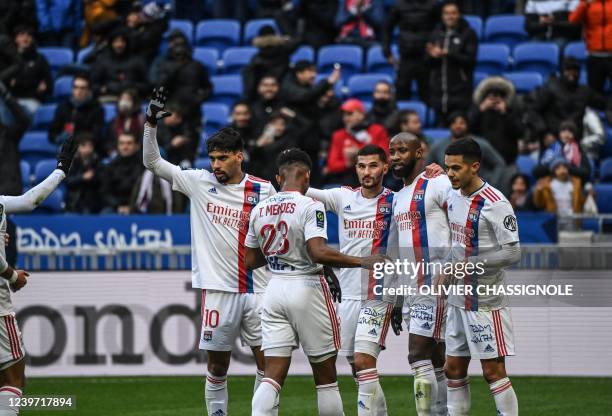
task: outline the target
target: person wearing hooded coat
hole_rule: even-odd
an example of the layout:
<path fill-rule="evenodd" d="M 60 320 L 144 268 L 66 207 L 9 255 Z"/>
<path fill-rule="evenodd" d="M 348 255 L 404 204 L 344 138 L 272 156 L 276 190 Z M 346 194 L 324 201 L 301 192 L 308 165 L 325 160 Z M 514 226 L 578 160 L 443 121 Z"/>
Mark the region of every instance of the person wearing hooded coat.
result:
<path fill-rule="evenodd" d="M 475 90 L 473 96 L 473 105 L 469 114 L 470 125 L 473 133 L 485 139 L 504 157 L 506 164 L 510 165 L 514 164 L 518 153 L 518 145 L 523 133 L 520 115 L 516 110 L 514 105 L 515 89 L 511 82 L 501 77 L 496 76 L 484 79 Z"/>

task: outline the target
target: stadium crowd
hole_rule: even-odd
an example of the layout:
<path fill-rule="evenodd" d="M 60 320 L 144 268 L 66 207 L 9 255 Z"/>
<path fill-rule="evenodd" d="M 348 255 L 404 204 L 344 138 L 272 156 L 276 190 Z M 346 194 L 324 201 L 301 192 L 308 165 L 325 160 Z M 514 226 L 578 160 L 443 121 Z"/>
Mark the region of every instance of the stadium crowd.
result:
<path fill-rule="evenodd" d="M 80 142 L 76 160 L 61 193 L 67 213 L 183 213 L 188 205 L 168 184 L 145 170 L 142 163 L 143 105 L 153 87 L 163 85 L 171 93 L 167 109 L 173 114 L 159 123 L 157 137 L 166 159 L 185 168 L 207 166 L 205 139 L 215 130 L 227 124 L 239 131 L 245 142 L 248 172 L 274 182 L 275 158 L 283 149 L 298 146 L 320 163 L 312 180 L 313 185 L 357 184 L 353 167 L 358 150 L 369 143 L 388 148 L 389 138 L 402 131 L 419 136 L 429 161 L 443 165 L 444 148 L 455 139 L 474 136 L 484 152 L 483 177 L 507 194 L 516 210 L 539 210 L 562 213 L 582 212 L 586 203 L 593 210 L 593 186 L 612 166 L 606 162 L 606 126 L 612 125 L 612 0 L 447 1 L 427 0 L 281 0 L 184 2 L 163 2 L 54 0 L 50 1 L 14 0 L 0 3 L 0 149 L 4 160 L 0 169 L 0 195 L 17 195 L 50 172 L 45 162 L 71 134 Z M 556 64 L 534 89 L 521 87 L 517 80 L 496 70 L 477 70 L 490 54 L 491 39 L 483 40 L 481 17 L 517 11 L 524 15 L 525 40 L 554 47 Z M 223 44 L 194 39 L 193 24 L 205 28 L 224 21 L 228 28 L 252 18 L 265 19 L 247 39 L 246 25 L 243 45 L 257 48 L 249 51 L 237 49 L 233 57 Z M 342 62 L 340 53 L 331 49 L 328 66 L 323 63 L 325 47 L 338 44 L 355 46 L 362 67 L 365 55 L 380 54 L 380 70 L 368 75 Z M 569 48 L 584 38 L 586 58 L 568 53 Z M 56 59 L 62 50 L 74 54 L 79 58 L 62 63 Z M 241 75 L 242 88 L 239 94 L 229 95 L 240 81 L 230 75 L 215 77 L 216 73 Z M 390 175 L 385 184 L 396 190 L 402 184 Z"/>

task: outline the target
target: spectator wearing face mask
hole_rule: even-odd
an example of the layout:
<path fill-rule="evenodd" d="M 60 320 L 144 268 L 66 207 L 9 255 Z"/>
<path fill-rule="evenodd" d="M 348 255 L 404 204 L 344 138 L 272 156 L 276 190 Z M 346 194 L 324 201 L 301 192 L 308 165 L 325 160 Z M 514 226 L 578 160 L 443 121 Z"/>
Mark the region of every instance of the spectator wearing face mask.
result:
<path fill-rule="evenodd" d="M 341 106 L 344 128 L 335 131 L 331 140 L 326 168 L 327 180 L 332 183 L 339 183 L 347 185 L 357 185 L 354 167 L 358 151 L 363 147 L 369 144 L 378 145 L 384 149 L 388 149 L 389 139 L 386 131 L 382 125 L 368 122 L 366 118 L 365 108 L 362 102 L 357 99 L 349 99 Z"/>
<path fill-rule="evenodd" d="M 62 144 L 70 134 L 78 134 L 85 131 L 91 132 L 96 140 L 96 149 L 100 154 L 104 154 L 104 147 L 101 139 L 104 126 L 104 110 L 97 100 L 94 98 L 90 80 L 86 74 L 78 74 L 73 78 L 71 96 L 58 105 L 49 129 L 49 141 L 56 144 Z"/>
<path fill-rule="evenodd" d="M 391 128 L 393 123 L 396 118 L 397 108 L 393 86 L 389 83 L 385 81 L 381 81 L 375 84 L 372 96 L 373 100 L 372 103 L 372 107 L 368 115 L 372 122 L 383 125 L 387 130 Z"/>
<path fill-rule="evenodd" d="M 137 137 L 142 137 L 143 133 L 144 117 L 141 106 L 141 102 L 137 91 L 133 89 L 127 89 L 120 94 L 117 103 L 117 114 L 110 124 L 108 131 L 108 137 L 106 143 L 107 154 L 111 154 L 116 148 L 117 140 L 118 136 L 125 133 L 132 134 Z"/>
<path fill-rule="evenodd" d="M 100 208 L 100 200 L 99 187 L 100 183 L 99 172 L 99 160 L 95 152 L 95 137 L 89 132 L 82 132 L 77 137 L 79 145 L 78 149 L 70 170 L 64 182 L 68 190 L 66 201 L 66 211 L 84 214 L 90 214 L 98 212 Z"/>

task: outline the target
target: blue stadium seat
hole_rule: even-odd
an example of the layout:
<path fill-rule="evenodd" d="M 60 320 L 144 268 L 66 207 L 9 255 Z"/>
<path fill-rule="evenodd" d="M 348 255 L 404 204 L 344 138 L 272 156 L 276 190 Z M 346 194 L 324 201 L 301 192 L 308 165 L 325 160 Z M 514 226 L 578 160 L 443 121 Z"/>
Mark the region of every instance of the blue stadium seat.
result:
<path fill-rule="evenodd" d="M 54 191 L 41 203 L 37 209 L 32 212 L 35 214 L 50 214 L 62 212 L 65 206 L 64 201 L 64 194 L 63 189 L 59 188 Z"/>
<path fill-rule="evenodd" d="M 498 75 L 503 72 L 508 70 L 510 59 L 510 49 L 507 45 L 501 44 L 493 44 L 483 43 L 479 45 L 477 57 L 476 71 L 482 72 L 491 75 Z"/>
<path fill-rule="evenodd" d="M 600 167 L 599 178 L 601 182 L 612 182 L 612 158 L 606 158 L 601 162 Z"/>
<path fill-rule="evenodd" d="M 58 72 L 56 71 L 63 66 L 70 65 L 74 62 L 74 54 L 72 50 L 68 48 L 58 47 L 38 47 L 38 52 L 42 54 L 47 60 L 51 68 L 54 75 Z"/>
<path fill-rule="evenodd" d="M 352 76 L 361 72 L 363 65 L 363 51 L 359 46 L 349 45 L 333 45 L 331 46 L 325 46 L 319 49 L 317 65 L 318 71 L 323 74 L 328 74 L 333 71 L 335 62 L 341 65 L 342 78 L 345 82 Z"/>
<path fill-rule="evenodd" d="M 41 182 L 54 171 L 57 165 L 57 160 L 54 158 L 50 158 L 48 159 L 43 159 L 37 162 L 34 169 L 34 174 L 33 181 L 34 185 L 38 184 Z"/>
<path fill-rule="evenodd" d="M 31 168 L 30 164 L 26 161 L 21 159 L 20 164 L 20 170 L 24 193 L 30 186 L 30 182 Z"/>
<path fill-rule="evenodd" d="M 264 26 L 268 25 L 274 27 L 276 33 L 280 33 L 276 23 L 273 19 L 254 19 L 247 22 L 244 27 L 243 45 L 247 46 L 251 46 L 253 38 L 255 38 L 258 34 L 260 29 Z"/>
<path fill-rule="evenodd" d="M 211 77 L 211 82 L 213 85 L 213 93 L 211 97 L 208 101 L 211 102 L 225 104 L 229 106 L 233 105 L 233 103 L 240 99 L 243 93 L 242 77 L 239 75 L 222 75 L 220 76 L 215 76 Z"/>
<path fill-rule="evenodd" d="M 229 123 L 230 110 L 228 106 L 224 104 L 214 103 L 205 103 L 201 106 L 204 119 L 204 127 L 206 135 L 209 136 Z"/>
<path fill-rule="evenodd" d="M 344 95 L 344 85 L 342 80 L 340 80 L 334 84 L 334 92 L 336 96 L 337 97 L 342 100 Z M 315 79 L 315 83 L 319 83 L 322 79 L 326 79 L 328 76 L 328 74 L 319 74 Z"/>
<path fill-rule="evenodd" d="M 395 70 L 385 57 L 381 46 L 373 46 L 369 48 L 367 53 L 366 66 L 366 71 L 370 73 L 379 73 L 388 75 L 393 77 L 395 74 Z M 392 45 L 391 53 L 399 60 L 399 54 L 398 50 L 397 45 Z"/>
<path fill-rule="evenodd" d="M 25 133 L 19 145 L 19 148 L 21 159 L 27 161 L 32 166 L 36 166 L 39 160 L 54 158 L 57 153 L 57 147 L 48 141 L 48 133 L 45 131 L 31 131 Z"/>
<path fill-rule="evenodd" d="M 57 104 L 44 104 L 39 106 L 34 114 L 31 127 L 32 130 L 46 130 L 49 126 L 53 119 L 55 112 L 57 108 Z"/>
<path fill-rule="evenodd" d="M 507 45 L 512 48 L 519 43 L 527 40 L 528 35 L 524 28 L 525 19 L 523 15 L 495 15 L 490 17 L 486 20 L 484 32 L 484 37 L 487 42 L 502 43 Z"/>
<path fill-rule="evenodd" d="M 195 160 L 194 167 L 197 169 L 203 169 L 210 170 L 211 168 L 211 162 L 209 158 L 208 157 L 204 157 L 202 158 L 198 158 Z"/>
<path fill-rule="evenodd" d="M 516 165 L 520 173 L 522 173 L 531 177 L 533 176 L 533 170 L 537 164 L 537 161 L 532 157 L 528 155 L 519 155 L 516 160 Z"/>
<path fill-rule="evenodd" d="M 582 69 L 581 75 L 587 71 L 585 71 L 586 67 L 587 54 L 586 45 L 581 40 L 577 42 L 572 42 L 567 44 L 564 49 L 564 57 L 572 57 L 576 59 L 581 63 Z"/>
<path fill-rule="evenodd" d="M 112 103 L 106 103 L 104 104 L 103 105 L 104 113 L 104 117 L 105 123 L 109 123 L 114 119 L 117 114 L 117 111 L 116 104 Z"/>
<path fill-rule="evenodd" d="M 59 101 L 69 97 L 71 95 L 73 76 L 61 76 L 55 80 L 54 86 L 53 95 L 54 100 Z"/>
<path fill-rule="evenodd" d="M 424 135 L 432 144 L 438 141 L 444 140 L 449 138 L 450 136 L 450 131 L 449 129 L 437 128 L 434 128 L 430 129 L 424 129 L 423 132 Z"/>
<path fill-rule="evenodd" d="M 383 74 L 359 74 L 357 75 L 353 75 L 348 81 L 347 87 L 349 96 L 355 98 L 366 101 L 371 101 L 374 87 L 379 81 L 385 81 L 392 84 L 392 79 L 390 76 Z"/>
<path fill-rule="evenodd" d="M 304 45 L 306 46 L 301 46 L 292 54 L 290 59 L 291 63 L 295 63 L 301 60 L 305 60 L 311 62 L 315 62 L 315 54 L 314 49 L 310 46 Z"/>
<path fill-rule="evenodd" d="M 416 112 L 423 126 L 429 125 L 427 114 L 427 106 L 423 102 L 419 101 L 398 101 L 397 104 L 399 110 L 412 110 Z"/>
<path fill-rule="evenodd" d="M 473 77 L 473 85 L 475 89 L 484 79 L 485 79 L 489 77 L 489 76 L 487 73 L 478 71 L 475 71 Z"/>
<path fill-rule="evenodd" d="M 258 49 L 253 47 L 232 47 L 225 50 L 222 58 L 223 64 L 222 68 L 224 74 L 240 74 L 243 67 L 250 63 L 251 59 L 258 51 Z"/>
<path fill-rule="evenodd" d="M 538 72 L 545 78 L 557 71 L 559 64 L 559 48 L 555 43 L 549 42 L 531 42 L 517 45 L 514 49 L 513 54 L 514 63 L 516 71 L 527 71 Z"/>
<path fill-rule="evenodd" d="M 195 45 L 202 46 L 214 47 L 220 52 L 229 47 L 236 46 L 240 43 L 240 24 L 237 20 L 223 19 L 213 19 L 211 20 L 204 20 L 199 22 L 196 27 L 195 38 Z"/>
<path fill-rule="evenodd" d="M 85 58 L 92 52 L 94 48 L 93 44 L 79 50 L 77 54 L 76 62 L 80 64 L 82 64 Z"/>
<path fill-rule="evenodd" d="M 596 196 L 596 202 L 598 209 L 600 213 L 612 213 L 612 184 L 606 183 L 595 184 L 594 189 Z"/>
<path fill-rule="evenodd" d="M 528 93 L 537 88 L 543 85 L 543 78 L 541 74 L 537 72 L 512 72 L 510 73 L 503 73 L 502 76 L 507 79 L 511 81 L 515 87 L 517 93 L 521 94 Z"/>
<path fill-rule="evenodd" d="M 175 19 L 171 19 L 169 22 L 168 29 L 164 35 L 164 39 L 168 37 L 169 33 L 177 29 L 184 33 L 190 43 L 193 43 L 194 31 L 193 23 L 189 20 Z"/>
<path fill-rule="evenodd" d="M 217 49 L 204 47 L 195 47 L 193 53 L 193 58 L 201 63 L 205 66 L 208 71 L 209 75 L 215 75 L 217 71 L 219 56 Z"/>
<path fill-rule="evenodd" d="M 474 15 L 465 15 L 462 17 L 464 17 L 470 26 L 475 32 L 477 36 L 478 40 L 482 38 L 482 33 L 483 23 L 481 17 Z"/>

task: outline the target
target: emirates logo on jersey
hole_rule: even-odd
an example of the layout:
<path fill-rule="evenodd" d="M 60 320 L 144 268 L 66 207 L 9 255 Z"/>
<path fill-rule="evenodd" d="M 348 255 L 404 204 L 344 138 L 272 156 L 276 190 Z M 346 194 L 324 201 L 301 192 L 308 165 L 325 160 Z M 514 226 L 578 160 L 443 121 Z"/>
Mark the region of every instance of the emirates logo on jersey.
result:
<path fill-rule="evenodd" d="M 468 215 L 468 217 L 470 221 L 474 222 L 478 221 L 479 217 L 479 211 L 475 209 L 470 209 Z"/>
<path fill-rule="evenodd" d="M 258 193 L 254 192 L 247 192 L 245 197 L 247 202 L 248 202 L 251 204 L 256 205 L 259 201 L 259 197 Z"/>
<path fill-rule="evenodd" d="M 414 193 L 413 198 L 414 201 L 420 201 L 424 199 L 424 195 L 425 191 L 421 189 L 420 190 L 416 190 Z"/>

